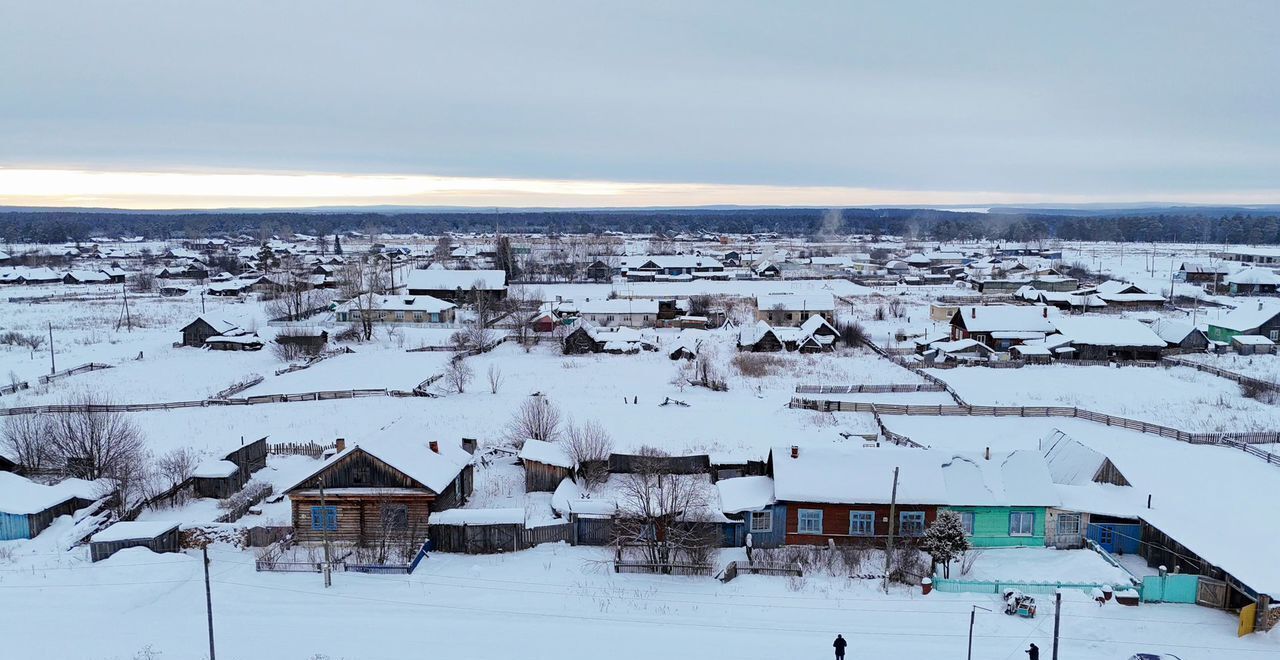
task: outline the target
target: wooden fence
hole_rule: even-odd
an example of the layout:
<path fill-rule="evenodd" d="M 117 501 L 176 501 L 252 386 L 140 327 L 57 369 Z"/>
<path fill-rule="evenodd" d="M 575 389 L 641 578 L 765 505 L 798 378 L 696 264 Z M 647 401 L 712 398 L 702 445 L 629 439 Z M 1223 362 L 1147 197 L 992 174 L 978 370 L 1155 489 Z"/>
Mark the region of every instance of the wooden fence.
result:
<path fill-rule="evenodd" d="M 923 405 L 885 404 L 793 398 L 789 407 L 830 412 L 869 412 L 876 416 L 883 415 L 929 416 L 1054 417 L 1071 417 L 1196 444 L 1221 445 L 1235 447 L 1239 445 L 1270 444 L 1280 442 L 1280 432 L 1238 432 L 1192 433 L 1170 427 L 1074 407 L 1030 406 Z M 1247 453 L 1280 465 L 1280 457 L 1251 446 Z"/>
<path fill-rule="evenodd" d="M 275 371 L 276 376 L 306 369 L 327 359 L 339 355 L 354 353 L 353 350 L 347 347 L 342 347 L 326 351 L 312 357 L 302 363 L 288 366 L 284 368 Z"/>
<path fill-rule="evenodd" d="M 86 363 L 79 366 L 45 375 L 38 377 L 38 383 L 45 384 L 63 378 L 82 373 L 112 368 L 112 365 L 97 363 Z"/>
<path fill-rule="evenodd" d="M 857 393 L 899 393 L 922 392 L 944 392 L 946 388 L 935 383 L 930 382 L 921 384 L 841 385 L 796 385 L 795 393 L 840 394 Z"/>
<path fill-rule="evenodd" d="M 325 452 L 331 449 L 336 449 L 336 444 L 321 444 L 313 442 L 307 442 L 303 443 L 290 443 L 268 444 L 268 454 L 287 455 L 300 455 L 307 456 L 318 459 L 322 457 Z"/>
<path fill-rule="evenodd" d="M 1246 387 L 1251 387 L 1266 391 L 1280 391 L 1280 384 L 1250 377 L 1236 372 L 1182 358 L 1169 356 L 1161 359 L 1164 363 L 1191 368 L 1236 382 Z"/>
<path fill-rule="evenodd" d="M 658 563 L 631 561 L 615 561 L 613 563 L 615 573 L 641 573 L 667 575 L 700 576 L 712 575 L 713 567 L 709 564 Z"/>
<path fill-rule="evenodd" d="M 429 524 L 428 536 L 434 551 L 473 554 L 489 554 L 527 549 L 542 543 L 573 541 L 573 524 L 566 523 L 528 528 L 519 523 L 503 524 L 451 525 Z"/>
<path fill-rule="evenodd" d="M 248 380 L 234 384 L 216 393 L 210 398 L 217 400 L 227 399 L 248 389 L 264 381 L 264 376 L 257 375 Z"/>
<path fill-rule="evenodd" d="M 790 566 L 781 564 L 741 562 L 735 560 L 730 562 L 720 574 L 719 578 L 723 583 L 731 581 L 741 574 L 752 575 L 773 575 L 803 577 L 803 571 L 799 565 Z"/>
<path fill-rule="evenodd" d="M 198 407 L 227 406 L 347 399 L 370 397 L 407 397 L 418 396 L 412 391 L 380 389 L 365 389 L 307 392 L 303 393 L 263 395 L 241 398 L 131 404 L 54 404 L 7 408 L 0 408 L 0 416 L 54 413 L 112 412 L 138 412 Z"/>
<path fill-rule="evenodd" d="M 427 557 L 427 550 L 429 543 L 424 541 L 412 560 L 407 564 L 360 564 L 346 563 L 344 567 L 346 571 L 370 574 L 411 574 L 420 562 Z"/>
<path fill-rule="evenodd" d="M 7 385 L 0 388 L 0 395 L 6 395 L 13 394 L 19 391 L 29 389 L 31 384 L 25 382 L 18 382 Z"/>

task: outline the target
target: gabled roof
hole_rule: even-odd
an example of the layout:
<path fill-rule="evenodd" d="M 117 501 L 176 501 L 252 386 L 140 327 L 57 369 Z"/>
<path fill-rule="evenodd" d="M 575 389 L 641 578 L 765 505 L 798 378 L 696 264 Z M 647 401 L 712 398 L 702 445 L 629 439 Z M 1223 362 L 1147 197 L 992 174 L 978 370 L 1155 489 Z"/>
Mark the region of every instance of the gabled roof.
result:
<path fill-rule="evenodd" d="M 1048 333 L 1054 331 L 1054 321 L 1057 317 L 1056 310 L 1046 307 L 1038 307 L 989 305 L 991 306 L 961 306 L 953 318 L 953 324 L 959 321 L 968 332 L 1014 331 L 1032 331 Z"/>
<path fill-rule="evenodd" d="M 1225 281 L 1229 284 L 1260 285 L 1280 285 L 1280 276 L 1271 270 L 1263 268 L 1250 266 L 1242 269 L 1226 277 Z"/>
<path fill-rule="evenodd" d="M 1044 459 L 1038 452 L 1027 450 L 1008 452 L 992 452 L 989 459 L 982 453 L 957 453 L 941 465 L 947 493 L 945 504 L 953 506 L 1056 506 L 1060 501 Z"/>
<path fill-rule="evenodd" d="M 1150 327 L 1153 332 L 1163 340 L 1171 344 L 1178 344 L 1185 340 L 1188 336 L 1199 331 L 1189 322 L 1165 318 L 1160 318 L 1151 323 Z"/>
<path fill-rule="evenodd" d="M 224 320 L 210 319 L 201 315 L 180 330 L 185 331 L 198 323 L 203 322 L 211 327 L 220 334 L 226 334 L 238 330 L 237 326 Z"/>
<path fill-rule="evenodd" d="M 1237 331 L 1247 331 L 1257 329 L 1271 320 L 1280 313 L 1280 305 L 1272 303 L 1266 303 L 1259 301 L 1257 304 L 1246 302 L 1218 320 L 1209 322 L 1209 325 Z"/>
<path fill-rule="evenodd" d="M 475 286 L 482 290 L 502 290 L 506 288 L 506 273 L 502 270 L 474 270 L 418 269 L 410 272 L 407 287 L 411 290 L 454 290 L 459 289 L 468 290 Z"/>
<path fill-rule="evenodd" d="M 832 293 L 824 291 L 816 292 L 781 292 L 758 294 L 756 300 L 758 309 L 766 311 L 778 308 L 789 311 L 828 312 L 835 311 L 835 300 Z"/>
<path fill-rule="evenodd" d="M 947 495 L 939 458 L 930 451 L 892 447 L 870 448 L 799 447 L 798 458 L 791 458 L 790 447 L 780 446 L 773 449 L 771 454 L 774 476 L 774 491 L 777 501 L 860 504 L 888 504 L 891 496 L 894 467 L 899 468 L 897 499 L 898 504 L 945 504 Z"/>
<path fill-rule="evenodd" d="M 461 444 L 444 441 L 438 442 L 439 453 L 433 452 L 426 440 L 404 437 L 399 434 L 384 433 L 352 445 L 331 457 L 313 472 L 284 490 L 286 492 L 310 486 L 313 479 L 337 463 L 358 451 L 362 451 L 388 465 L 436 494 L 442 493 L 472 460 L 471 454 L 462 449 Z"/>
<path fill-rule="evenodd" d="M 548 465 L 570 469 L 574 468 L 575 462 L 560 444 L 532 439 L 526 439 L 518 455 L 519 460 L 542 463 Z"/>
<path fill-rule="evenodd" d="M 1074 344 L 1097 346 L 1147 347 L 1162 348 L 1166 346 L 1166 342 L 1158 336 L 1146 325 L 1137 320 L 1098 316 L 1067 316 L 1056 319 L 1054 322 L 1059 332 Z"/>

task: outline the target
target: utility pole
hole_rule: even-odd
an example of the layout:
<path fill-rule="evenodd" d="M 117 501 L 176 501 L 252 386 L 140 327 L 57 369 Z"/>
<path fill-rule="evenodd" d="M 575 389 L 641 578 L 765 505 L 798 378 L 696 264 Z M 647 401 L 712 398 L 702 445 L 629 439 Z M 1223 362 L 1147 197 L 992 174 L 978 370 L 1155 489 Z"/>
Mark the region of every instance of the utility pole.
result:
<path fill-rule="evenodd" d="M 50 375 L 56 373 L 56 364 L 54 354 L 54 346 L 51 322 L 48 323 L 49 341 L 49 348 L 51 364 L 51 368 Z"/>
<path fill-rule="evenodd" d="M 891 565 L 894 541 L 896 506 L 896 492 L 898 484 L 899 468 L 895 466 L 894 470 L 889 515 L 889 521 L 885 561 L 885 574 L 883 584 L 883 590 L 887 595 L 889 588 L 889 576 L 891 572 Z"/>
<path fill-rule="evenodd" d="M 331 557 L 329 537 L 329 519 L 324 491 L 323 480 L 323 476 L 316 479 L 319 489 L 321 512 L 321 526 L 323 543 L 324 559 L 323 575 L 324 585 L 327 588 L 331 586 Z"/>
<path fill-rule="evenodd" d="M 209 660 L 216 660 L 214 637 L 213 618 L 209 569 L 209 561 L 206 544 L 201 548 L 202 552 L 204 571 L 204 578 L 206 597 L 206 604 L 209 646 Z"/>
<path fill-rule="evenodd" d="M 124 313 L 128 330 L 130 333 L 132 329 L 131 322 L 131 315 L 128 304 L 127 291 L 127 283 L 122 282 L 122 290 L 124 306 Z"/>
<path fill-rule="evenodd" d="M 968 639 L 968 652 L 967 656 L 968 660 L 972 660 L 972 650 L 973 632 L 977 610 L 981 609 L 990 613 L 991 610 L 976 605 L 972 606 L 969 626 Z"/>
<path fill-rule="evenodd" d="M 203 316 L 206 312 L 205 303 L 205 292 L 202 290 L 200 295 L 202 314 Z"/>
<path fill-rule="evenodd" d="M 1052 660 L 1058 660 L 1059 637 L 1061 604 L 1061 589 L 1056 589 L 1055 594 L 1054 632 L 1052 655 Z"/>

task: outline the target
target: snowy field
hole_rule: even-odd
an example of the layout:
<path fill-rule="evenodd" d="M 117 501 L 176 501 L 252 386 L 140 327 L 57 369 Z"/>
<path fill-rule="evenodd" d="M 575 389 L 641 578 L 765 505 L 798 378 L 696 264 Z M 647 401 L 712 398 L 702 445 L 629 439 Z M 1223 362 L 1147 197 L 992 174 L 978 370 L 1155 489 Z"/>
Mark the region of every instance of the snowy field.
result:
<path fill-rule="evenodd" d="M 1106 562 L 1100 555 L 1091 550 L 1059 550 L 1047 548 L 986 548 L 976 551 L 979 555 L 968 575 L 960 575 L 958 566 L 952 565 L 951 579 L 972 580 L 1077 583 L 1123 585 L 1127 587 L 1130 583 L 1128 574 Z"/>
<path fill-rule="evenodd" d="M 933 374 L 952 385 L 966 402 L 977 405 L 1034 406 L 1073 406 L 1168 426 L 1191 432 L 1235 431 L 1240 432 L 1272 430 L 1280 426 L 1280 408 L 1242 396 L 1239 385 L 1232 381 L 1185 367 L 1166 368 L 1049 366 L 1026 366 L 1019 369 L 997 369 L 977 367 L 931 370 Z"/>
<path fill-rule="evenodd" d="M 1267 354 L 1253 355 L 1223 354 L 1190 354 L 1179 357 L 1188 360 L 1222 369 L 1253 378 L 1273 383 L 1280 383 L 1280 356 Z"/>
<path fill-rule="evenodd" d="M 1043 604 L 1035 620 L 1002 615 L 995 595 L 919 593 L 918 589 L 894 588 L 888 596 L 878 592 L 879 582 L 815 576 L 796 580 L 745 575 L 725 585 L 713 579 L 619 575 L 602 568 L 605 551 L 554 544 L 510 555 L 476 556 L 433 554 L 410 576 L 335 574 L 332 588 L 324 589 L 319 575 L 254 573 L 253 554 L 215 545 L 210 554 L 217 652 L 223 658 L 389 660 L 433 654 L 488 660 L 513 657 L 544 659 L 606 656 L 623 660 L 699 656 L 768 660 L 829 656 L 831 639 L 842 632 L 860 658 L 914 657 L 937 658 L 963 657 L 971 605 L 996 611 L 976 613 L 974 658 L 1016 658 L 1033 641 L 1048 653 L 1053 629 L 1052 604 Z M 203 581 L 198 555 L 154 555 L 145 550 L 128 550 L 92 567 L 81 553 L 57 553 L 53 547 L 23 543 L 3 569 L 0 587 L 23 602 L 0 619 L 0 634 L 42 639 L 42 657 L 91 660 L 128 659 L 146 647 L 164 659 L 191 660 L 207 656 Z M 1066 592 L 1062 614 L 1062 657 L 1088 660 L 1123 658 L 1136 651 L 1177 653 L 1181 658 L 1255 659 L 1277 653 L 1275 641 L 1263 635 L 1237 640 L 1233 615 L 1191 605 L 1098 606 L 1083 592 Z M 76 620 L 76 635 L 64 634 L 63 621 Z M 739 558 L 726 550 L 719 561 Z"/>

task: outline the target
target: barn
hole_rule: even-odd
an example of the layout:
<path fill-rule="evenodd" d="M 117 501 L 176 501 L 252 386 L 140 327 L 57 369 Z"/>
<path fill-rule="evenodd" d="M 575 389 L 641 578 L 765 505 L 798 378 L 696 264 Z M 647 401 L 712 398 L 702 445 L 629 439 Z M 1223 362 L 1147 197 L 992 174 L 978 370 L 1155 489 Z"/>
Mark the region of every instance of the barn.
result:
<path fill-rule="evenodd" d="M 565 478 L 572 478 L 575 462 L 560 444 L 533 439 L 527 439 L 517 455 L 525 471 L 526 492 L 553 492 Z"/>
<path fill-rule="evenodd" d="M 225 499 L 243 488 L 254 472 L 265 467 L 267 454 L 266 437 L 246 444 L 227 454 L 223 459 L 208 461 L 199 465 L 192 475 L 192 489 L 197 497 Z"/>
<path fill-rule="evenodd" d="M 124 549 L 136 547 L 145 547 L 156 553 L 175 553 L 180 551 L 179 523 L 170 521 L 121 521 L 113 524 L 90 537 L 90 549 L 91 561 L 96 562 L 101 561 Z"/>
<path fill-rule="evenodd" d="M 235 332 L 238 328 L 229 322 L 216 320 L 209 320 L 202 316 L 197 318 L 181 329 L 183 346 L 202 347 L 209 338 Z"/>
<path fill-rule="evenodd" d="M 105 484 L 70 478 L 52 486 L 37 483 L 11 472 L 0 472 L 0 541 L 33 538 L 46 528 L 59 516 L 71 514 L 90 505 L 105 494 Z"/>

